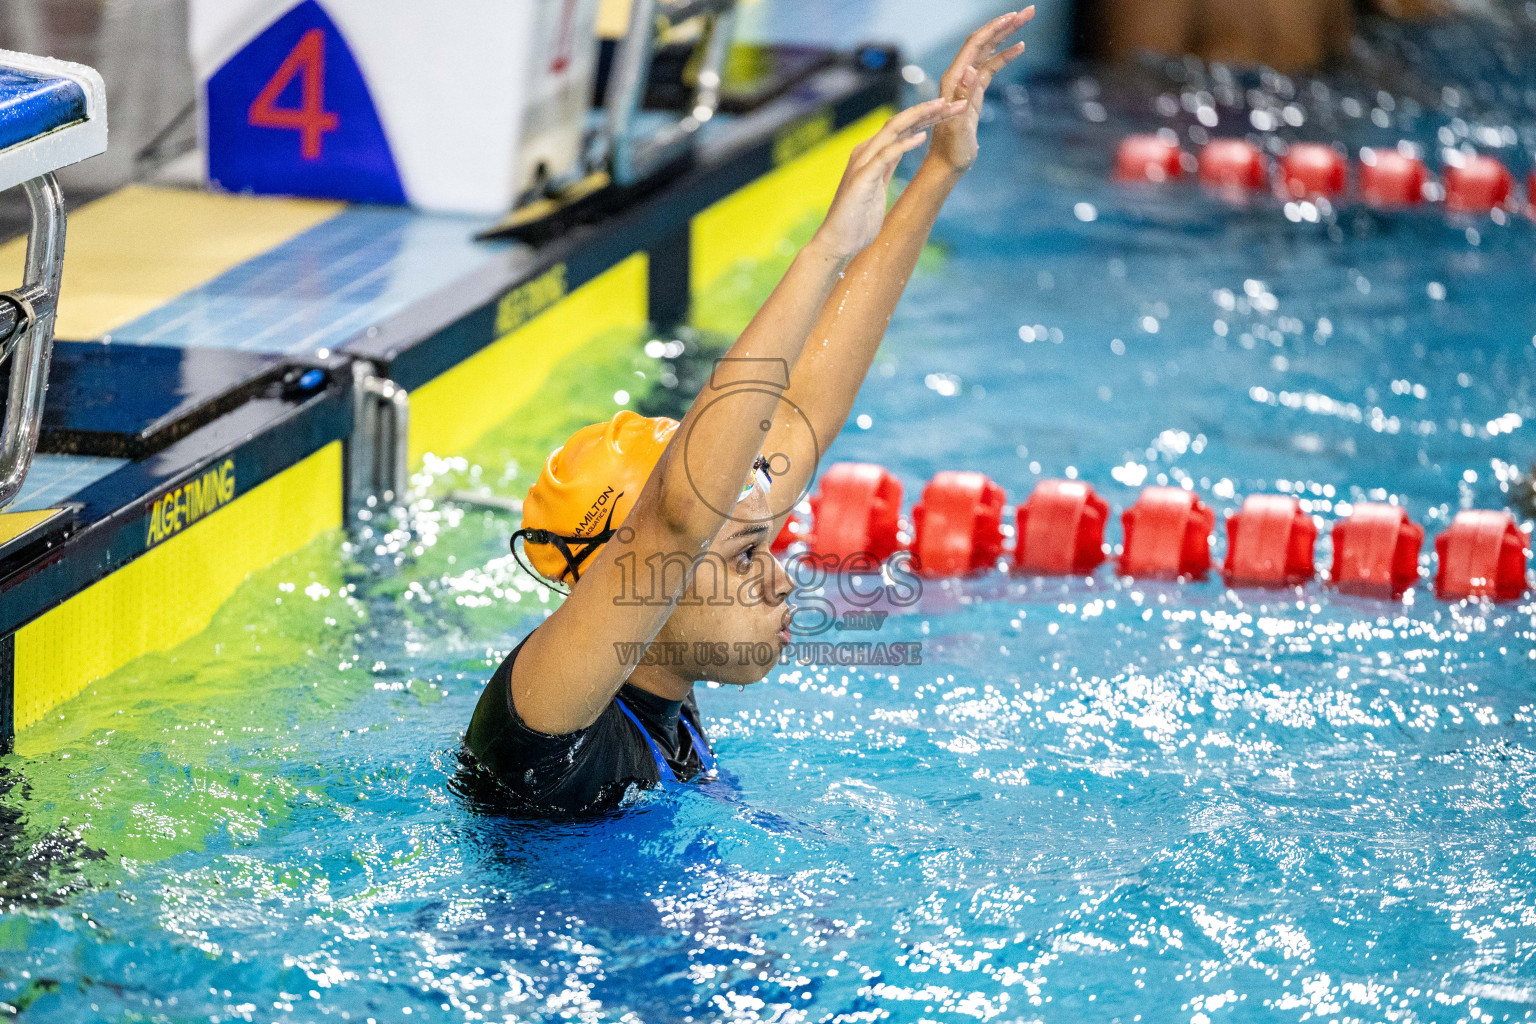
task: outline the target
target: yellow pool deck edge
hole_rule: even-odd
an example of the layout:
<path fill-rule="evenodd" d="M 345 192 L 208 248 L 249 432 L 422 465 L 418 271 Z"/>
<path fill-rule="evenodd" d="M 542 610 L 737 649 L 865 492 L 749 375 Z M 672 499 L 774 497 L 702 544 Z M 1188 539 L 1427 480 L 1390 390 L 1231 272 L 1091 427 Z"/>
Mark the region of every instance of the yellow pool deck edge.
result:
<path fill-rule="evenodd" d="M 90 684 L 145 654 L 167 650 L 201 631 L 249 573 L 292 553 L 323 532 L 341 525 L 341 442 L 333 442 L 202 519 L 21 628 L 15 635 L 15 728 L 19 731 Z"/>
<path fill-rule="evenodd" d="M 533 399 L 556 365 L 590 340 L 614 328 L 643 328 L 648 322 L 648 255 L 640 251 L 580 287 L 519 326 L 500 334 L 497 341 L 412 392 L 409 455 L 411 467 L 419 466 L 425 453 L 447 456 L 463 450 Z M 523 289 L 516 289 L 502 301 L 497 320 L 502 326 L 521 319 Z M 564 265 L 558 265 L 529 285 L 564 294 Z"/>
<path fill-rule="evenodd" d="M 146 654 L 167 650 L 199 633 L 245 578 L 342 524 L 342 449 L 335 441 L 45 613 L 15 633 L 15 727 L 18 733 L 82 690 Z M 567 295 L 561 266 L 509 294 L 498 312 L 498 340 L 412 392 L 409 452 L 413 467 L 429 452 L 446 456 L 464 449 L 535 398 L 561 359 L 606 331 L 647 324 L 648 257 L 640 251 Z M 691 222 L 690 294 L 697 294 L 737 266 L 773 256 L 794 226 L 829 204 L 850 151 L 890 115 L 884 107 L 835 134 L 804 123 L 776 149 L 781 166 L 696 215 Z M 61 311 L 61 337 L 97 337 L 339 212 L 340 204 L 260 200 L 215 195 L 211 204 L 193 199 L 201 225 L 234 215 L 242 227 L 226 245 L 187 244 L 172 273 L 143 275 L 98 243 L 81 244 L 74 280 L 110 293 L 97 301 L 81 295 L 69 320 Z M 159 212 L 174 191 L 134 187 L 83 208 L 76 216 L 84 239 L 107 237 L 109 224 L 130 225 Z M 531 309 L 528 288 L 549 301 Z M 20 255 L 0 246 L 0 264 Z M 265 224 L 255 213 L 266 207 L 276 212 Z"/>

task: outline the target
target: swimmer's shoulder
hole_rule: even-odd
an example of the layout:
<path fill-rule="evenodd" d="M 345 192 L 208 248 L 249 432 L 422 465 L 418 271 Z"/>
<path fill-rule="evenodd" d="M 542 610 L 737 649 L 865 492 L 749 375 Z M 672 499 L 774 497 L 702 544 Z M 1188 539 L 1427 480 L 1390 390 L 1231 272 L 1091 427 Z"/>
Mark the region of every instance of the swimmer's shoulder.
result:
<path fill-rule="evenodd" d="M 523 646 L 522 642 L 501 662 L 482 692 L 462 744 L 481 773 L 488 773 L 509 789 L 518 802 L 547 809 L 576 811 L 604 803 L 607 789 L 633 775 L 627 723 L 616 702 L 612 702 L 591 726 L 568 734 L 552 735 L 537 731 L 522 720 L 512 699 L 510 685 L 512 669 Z"/>
<path fill-rule="evenodd" d="M 464 745 L 486 768 L 494 768 L 496 749 L 516 721 L 510 693 L 510 678 L 512 667 L 527 638 L 525 637 L 502 661 L 485 686 L 479 699 L 464 737 Z"/>

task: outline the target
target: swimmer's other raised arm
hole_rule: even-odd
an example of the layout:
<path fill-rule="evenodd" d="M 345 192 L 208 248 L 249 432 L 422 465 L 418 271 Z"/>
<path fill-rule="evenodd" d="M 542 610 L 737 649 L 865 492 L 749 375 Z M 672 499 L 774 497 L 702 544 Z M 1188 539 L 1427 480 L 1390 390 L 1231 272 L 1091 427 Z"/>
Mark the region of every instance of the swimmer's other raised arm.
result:
<path fill-rule="evenodd" d="M 514 664 L 509 682 L 515 709 L 529 727 L 547 734 L 569 734 L 594 723 L 635 668 L 643 651 L 669 617 L 687 581 L 672 576 L 670 592 L 640 600 L 632 591 L 634 566 L 657 554 L 695 558 L 706 551 L 742 492 L 782 396 L 774 386 L 728 387 L 741 381 L 760 381 L 765 363 L 794 368 L 820 311 L 847 262 L 876 237 L 885 215 L 888 184 L 902 155 L 924 142 L 927 128 L 963 113 L 966 104 L 937 99 L 896 114 L 875 136 L 855 149 L 823 225 L 795 258 L 783 279 L 720 364 L 713 381 L 690 408 L 618 532 L 581 575 L 565 602 L 529 637 Z M 729 389 L 729 401 L 719 402 L 721 388 Z"/>
<path fill-rule="evenodd" d="M 765 452 L 779 454 L 775 486 L 796 495 L 809 485 L 819 456 L 842 429 L 891 318 L 944 201 L 978 156 L 977 130 L 985 93 L 995 74 L 1023 53 L 1023 42 L 1000 49 L 1009 36 L 1034 17 L 1034 5 L 994 19 L 971 34 L 940 81 L 941 98 L 964 103 L 963 114 L 935 127 L 928 155 L 887 216 L 876 240 L 856 256 L 824 307 L 794 373 L 786 396 L 794 406 L 783 405 L 764 446 Z M 776 535 L 788 511 L 772 524 Z"/>

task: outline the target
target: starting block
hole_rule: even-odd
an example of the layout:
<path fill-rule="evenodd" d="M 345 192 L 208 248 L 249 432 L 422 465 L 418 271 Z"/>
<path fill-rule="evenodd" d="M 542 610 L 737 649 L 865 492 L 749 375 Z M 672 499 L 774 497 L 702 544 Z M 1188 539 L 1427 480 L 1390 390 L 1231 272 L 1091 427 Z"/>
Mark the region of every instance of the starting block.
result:
<path fill-rule="evenodd" d="M 97 71 L 83 65 L 0 49 L 0 190 L 8 189 L 105 151 L 107 139 L 105 89 Z"/>
<path fill-rule="evenodd" d="M 107 139 L 105 92 L 101 78 L 91 67 L 9 51 L 0 51 L 0 191 L 22 185 L 27 193 L 31 220 L 22 286 L 0 294 L 0 363 L 11 360 L 10 382 L 0 439 L 0 510 L 15 499 L 28 472 L 39 438 L 64 256 L 65 216 L 62 196 L 52 172 L 105 151 Z"/>

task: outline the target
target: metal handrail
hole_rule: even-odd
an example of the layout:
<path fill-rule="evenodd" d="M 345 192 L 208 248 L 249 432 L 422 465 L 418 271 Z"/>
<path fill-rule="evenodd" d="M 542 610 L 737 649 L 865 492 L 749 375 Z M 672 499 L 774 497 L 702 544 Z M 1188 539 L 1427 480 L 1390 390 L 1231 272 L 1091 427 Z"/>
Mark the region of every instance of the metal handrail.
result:
<path fill-rule="evenodd" d="M 734 0 L 633 0 L 627 33 L 616 54 L 605 102 L 606 111 L 605 134 L 613 179 L 621 185 L 630 185 L 683 152 L 688 138 L 713 116 L 718 107 L 723 69 L 734 27 Z M 635 120 L 647 86 L 658 17 L 674 24 L 703 14 L 710 17 L 694 100 L 688 115 L 642 141 L 635 134 Z"/>
<path fill-rule="evenodd" d="M 719 14 L 728 12 L 736 0 L 661 0 L 658 13 L 674 24 L 679 23 L 704 14 Z"/>
<path fill-rule="evenodd" d="M 20 491 L 34 457 L 40 431 L 63 266 L 66 221 L 62 193 L 52 172 L 24 182 L 31 218 L 22 288 L 0 294 L 0 362 L 8 356 L 12 359 L 10 385 L 3 429 L 0 435 L 0 510 L 9 505 Z"/>

